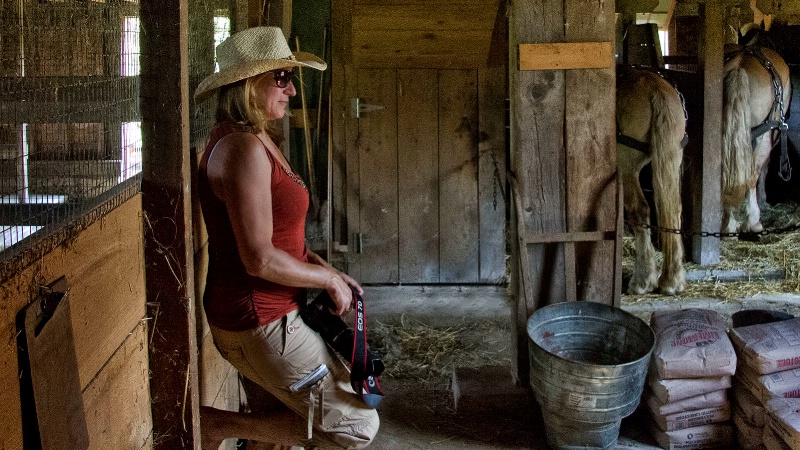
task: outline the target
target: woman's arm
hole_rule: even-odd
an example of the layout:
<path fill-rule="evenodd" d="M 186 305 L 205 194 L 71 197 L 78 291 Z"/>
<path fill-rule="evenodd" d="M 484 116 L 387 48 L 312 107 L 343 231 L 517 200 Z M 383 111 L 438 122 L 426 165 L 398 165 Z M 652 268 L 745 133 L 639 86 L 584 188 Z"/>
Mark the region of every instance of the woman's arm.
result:
<path fill-rule="evenodd" d="M 308 254 L 309 262 L 322 266 L 335 271 L 351 286 L 355 288 L 359 295 L 363 295 L 364 293 L 363 289 L 357 281 L 345 273 L 339 271 L 327 262 L 322 257 L 311 250 L 307 249 Z"/>
<path fill-rule="evenodd" d="M 262 144 L 255 135 L 247 133 L 233 133 L 220 140 L 208 164 L 207 173 L 215 193 L 225 201 L 241 259 L 247 272 L 251 275 L 288 286 L 325 289 L 337 305 L 336 313 L 340 315 L 349 311 L 352 297 L 347 281 L 332 267 L 302 262 L 272 245 L 273 226 L 271 184 L 271 163 Z"/>

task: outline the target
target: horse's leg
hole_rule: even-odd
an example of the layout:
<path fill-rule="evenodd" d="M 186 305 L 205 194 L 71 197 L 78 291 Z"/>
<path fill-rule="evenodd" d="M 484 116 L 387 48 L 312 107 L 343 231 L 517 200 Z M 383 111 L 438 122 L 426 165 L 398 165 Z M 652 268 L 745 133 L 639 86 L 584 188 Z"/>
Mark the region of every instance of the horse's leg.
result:
<path fill-rule="evenodd" d="M 757 197 L 757 203 L 760 210 L 765 209 L 769 207 L 766 197 L 766 178 L 768 174 L 769 164 L 769 158 L 761 165 L 760 174 L 757 183 L 756 187 Z"/>
<path fill-rule="evenodd" d="M 758 199 L 757 188 L 761 172 L 761 168 L 765 166 L 770 155 L 772 144 L 771 133 L 765 133 L 757 138 L 754 148 L 753 161 L 754 165 L 753 172 L 753 176 L 749 181 L 747 198 L 745 200 L 745 217 L 739 231 L 745 231 L 759 232 L 764 229 L 760 221 L 760 211 Z"/>
<path fill-rule="evenodd" d="M 641 153 L 618 144 L 618 164 L 623 183 L 624 205 L 634 230 L 635 242 L 635 258 L 633 274 L 629 283 L 627 291 L 630 294 L 645 294 L 653 291 L 657 285 L 658 279 L 655 257 L 655 250 L 651 242 L 650 223 L 650 210 L 638 180 L 639 171 L 643 165 Z"/>
<path fill-rule="evenodd" d="M 725 233 L 737 233 L 738 224 L 737 220 L 734 214 L 736 208 L 734 206 L 727 204 L 723 201 L 723 206 L 722 231 Z M 722 239 L 730 239 L 732 238 L 726 237 Z"/>

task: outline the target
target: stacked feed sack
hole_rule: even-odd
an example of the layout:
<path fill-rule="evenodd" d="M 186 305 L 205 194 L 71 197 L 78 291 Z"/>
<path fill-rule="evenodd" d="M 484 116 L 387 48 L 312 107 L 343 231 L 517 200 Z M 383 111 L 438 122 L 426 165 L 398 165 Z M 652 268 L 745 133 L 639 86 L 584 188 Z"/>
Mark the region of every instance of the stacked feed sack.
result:
<path fill-rule="evenodd" d="M 723 448 L 732 447 L 734 440 L 734 429 L 731 422 L 731 410 L 726 391 L 731 387 L 731 378 L 736 371 L 737 357 L 727 333 L 727 327 L 721 315 L 709 309 L 692 308 L 682 310 L 653 312 L 650 321 L 656 340 L 648 376 L 648 388 L 642 396 L 651 418 L 651 434 L 663 449 Z"/>
<path fill-rule="evenodd" d="M 733 382 L 733 416 L 737 431 L 740 447 L 745 450 L 767 448 L 767 441 L 774 441 L 774 437 L 768 428 L 769 420 L 766 405 L 773 399 L 787 399 L 800 397 L 800 317 L 776 322 L 758 324 L 734 328 L 730 332 L 730 337 L 737 352 L 739 364 Z"/>
<path fill-rule="evenodd" d="M 765 431 L 764 436 L 765 447 L 771 450 L 796 449 L 800 448 L 800 399 L 796 398 L 779 398 L 769 400 L 766 405 L 767 418 L 768 426 Z"/>

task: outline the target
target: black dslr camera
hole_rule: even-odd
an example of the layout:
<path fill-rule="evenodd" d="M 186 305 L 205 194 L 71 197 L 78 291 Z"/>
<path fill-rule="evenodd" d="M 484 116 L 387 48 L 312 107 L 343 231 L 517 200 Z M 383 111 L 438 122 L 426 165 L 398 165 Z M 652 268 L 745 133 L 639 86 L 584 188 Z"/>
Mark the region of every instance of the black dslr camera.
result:
<path fill-rule="evenodd" d="M 331 309 L 335 309 L 335 304 L 327 292 L 323 290 L 315 299 L 300 311 L 301 317 L 310 328 L 319 333 L 323 340 L 348 361 L 350 362 L 352 367 L 356 361 L 364 356 L 354 354 L 355 337 L 354 330 L 347 325 L 342 318 L 331 313 Z M 360 386 L 366 377 L 378 377 L 383 372 L 385 367 L 380 357 L 372 353 L 366 345 L 365 365 L 363 373 L 351 372 L 351 385 Z M 352 379 L 354 375 L 361 379 Z"/>

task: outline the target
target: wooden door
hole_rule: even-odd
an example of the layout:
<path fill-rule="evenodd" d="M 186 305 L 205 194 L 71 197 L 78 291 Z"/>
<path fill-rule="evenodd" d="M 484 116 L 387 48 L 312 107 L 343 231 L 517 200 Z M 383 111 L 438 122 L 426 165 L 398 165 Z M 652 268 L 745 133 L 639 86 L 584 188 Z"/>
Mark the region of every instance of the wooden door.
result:
<path fill-rule="evenodd" d="M 389 284 L 432 284 L 499 283 L 505 281 L 505 179 L 505 143 L 503 123 L 504 82 L 501 71 L 417 69 L 359 69 L 357 95 L 363 111 L 354 123 L 357 131 L 351 163 L 357 164 L 355 187 L 357 206 L 351 212 L 348 223 L 354 233 L 354 254 L 349 258 L 351 271 L 362 283 Z"/>

